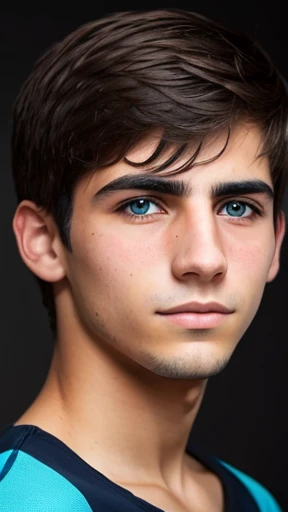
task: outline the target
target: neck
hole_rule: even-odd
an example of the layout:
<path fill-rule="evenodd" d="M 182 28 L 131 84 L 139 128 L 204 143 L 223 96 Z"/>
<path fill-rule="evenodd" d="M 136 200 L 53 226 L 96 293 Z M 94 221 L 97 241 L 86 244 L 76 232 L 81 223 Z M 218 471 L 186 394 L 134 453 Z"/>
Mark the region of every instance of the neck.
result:
<path fill-rule="evenodd" d="M 116 481 L 127 481 L 156 482 L 169 486 L 169 481 L 182 480 L 185 462 L 185 448 L 204 393 L 206 382 L 202 380 L 193 381 L 170 379 L 158 376 L 134 362 L 130 361 L 120 353 L 115 354 L 114 348 L 76 339 L 70 338 L 56 343 L 51 366 L 46 382 L 40 394 L 32 405 L 16 424 L 30 423 L 40 427 L 54 435 L 64 442 L 89 464 Z"/>

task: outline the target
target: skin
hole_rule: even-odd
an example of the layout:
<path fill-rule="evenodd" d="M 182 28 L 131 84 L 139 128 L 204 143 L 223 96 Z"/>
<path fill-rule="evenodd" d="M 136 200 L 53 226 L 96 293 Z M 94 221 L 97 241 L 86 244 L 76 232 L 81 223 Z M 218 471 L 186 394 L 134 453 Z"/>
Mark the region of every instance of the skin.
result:
<path fill-rule="evenodd" d="M 13 225 L 19 250 L 24 262 L 36 275 L 54 284 L 58 324 L 58 335 L 51 367 L 45 385 L 33 404 L 15 424 L 36 424 L 61 439 L 88 463 L 119 484 L 157 506 L 176 512 L 193 510 L 223 510 L 223 492 L 218 479 L 184 451 L 209 377 L 224 368 L 241 338 L 257 312 L 266 283 L 274 279 L 279 269 L 279 255 L 285 229 L 284 216 L 280 212 L 275 227 L 273 223 L 273 200 L 267 193 L 248 193 L 212 198 L 211 189 L 221 182 L 260 180 L 273 188 L 267 158 L 257 158 L 261 143 L 261 134 L 257 127 L 241 123 L 233 132 L 226 151 L 215 161 L 197 166 L 183 173 L 167 178 L 189 184 L 193 193 L 188 197 L 180 197 L 144 190 L 119 190 L 108 195 L 95 195 L 103 187 L 120 176 L 148 174 L 144 169 L 134 168 L 124 162 L 84 177 L 75 188 L 71 233 L 72 253 L 64 248 L 52 217 L 28 201 L 23 201 L 16 210 Z M 189 329 L 175 324 L 157 312 L 192 301 L 203 303 L 215 301 L 226 306 L 231 312 L 215 327 Z M 136 218 L 137 206 L 133 203 L 134 218 L 130 216 L 132 203 L 125 208 L 126 215 L 118 211 L 120 202 L 146 197 L 160 204 L 146 203 L 150 217 Z M 156 142 L 152 137 L 128 155 L 131 160 L 142 161 L 150 156 Z M 225 141 L 224 134 L 205 146 L 197 161 L 209 159 L 221 150 Z M 242 218 L 231 215 L 231 202 L 241 201 Z M 261 213 L 256 213 L 242 201 L 255 206 Z"/>

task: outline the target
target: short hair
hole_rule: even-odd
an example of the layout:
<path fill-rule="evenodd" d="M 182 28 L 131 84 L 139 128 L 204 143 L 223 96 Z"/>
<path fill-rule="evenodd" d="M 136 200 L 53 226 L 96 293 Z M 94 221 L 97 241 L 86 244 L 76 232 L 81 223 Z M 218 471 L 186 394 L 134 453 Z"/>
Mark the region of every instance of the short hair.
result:
<path fill-rule="evenodd" d="M 287 121 L 288 117 L 287 94 L 283 79 L 269 57 L 259 44 L 244 34 L 238 34 L 199 14 L 177 9 L 119 12 L 88 23 L 80 27 L 50 49 L 38 61 L 20 90 L 13 109 L 12 153 L 13 176 L 18 201 L 31 200 L 53 216 L 64 245 L 71 251 L 70 224 L 73 207 L 72 193 L 78 180 L 87 173 L 116 163 L 125 157 L 129 151 L 156 129 L 160 129 L 161 139 L 157 148 L 149 160 L 143 163 L 153 172 L 163 171 L 167 166 L 177 162 L 191 142 L 197 148 L 184 167 L 175 167 L 174 174 L 191 167 L 201 150 L 202 141 L 214 134 L 227 131 L 227 142 L 232 126 L 241 120 L 247 120 L 260 126 L 263 136 L 263 148 L 261 154 L 268 156 L 275 193 L 274 215 L 279 211 L 287 178 Z M 37 278 L 41 288 L 43 303 L 48 310 L 52 332 L 56 335 L 56 316 L 52 285 Z M 169 157 L 160 167 L 157 162 L 166 151 Z M 173 154 L 167 150 L 177 147 Z"/>

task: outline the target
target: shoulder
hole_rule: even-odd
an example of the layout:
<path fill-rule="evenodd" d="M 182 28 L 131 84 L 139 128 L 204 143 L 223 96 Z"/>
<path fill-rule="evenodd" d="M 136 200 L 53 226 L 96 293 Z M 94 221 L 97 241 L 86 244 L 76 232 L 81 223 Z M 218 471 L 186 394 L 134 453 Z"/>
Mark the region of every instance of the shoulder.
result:
<path fill-rule="evenodd" d="M 257 504 L 260 512 L 283 512 L 276 501 L 272 494 L 261 484 L 256 480 L 250 476 L 229 464 L 223 461 L 218 459 L 218 462 L 223 466 L 231 473 L 242 483 L 253 497 Z"/>
<path fill-rule="evenodd" d="M 1 510 L 8 510 L 12 512 L 21 510 L 53 512 L 68 512 L 91 512 L 91 508 L 85 498 L 78 489 L 65 478 L 54 470 L 41 462 L 32 456 L 20 450 L 10 450 L 0 454 L 0 496 Z"/>

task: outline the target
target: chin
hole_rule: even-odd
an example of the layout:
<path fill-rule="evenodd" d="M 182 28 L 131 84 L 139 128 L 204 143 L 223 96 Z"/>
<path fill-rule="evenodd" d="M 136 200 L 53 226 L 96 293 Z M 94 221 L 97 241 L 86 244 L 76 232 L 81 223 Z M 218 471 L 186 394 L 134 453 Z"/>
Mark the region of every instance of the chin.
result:
<path fill-rule="evenodd" d="M 212 357 L 206 359 L 205 361 L 201 360 L 195 361 L 196 358 L 192 361 L 187 358 L 174 358 L 174 360 L 167 360 L 154 356 L 150 356 L 149 363 L 145 365 L 146 369 L 159 376 L 171 379 L 192 380 L 204 380 L 217 375 L 222 372 L 227 365 L 230 359 L 230 356 L 225 358 L 224 357 L 220 358 Z"/>

